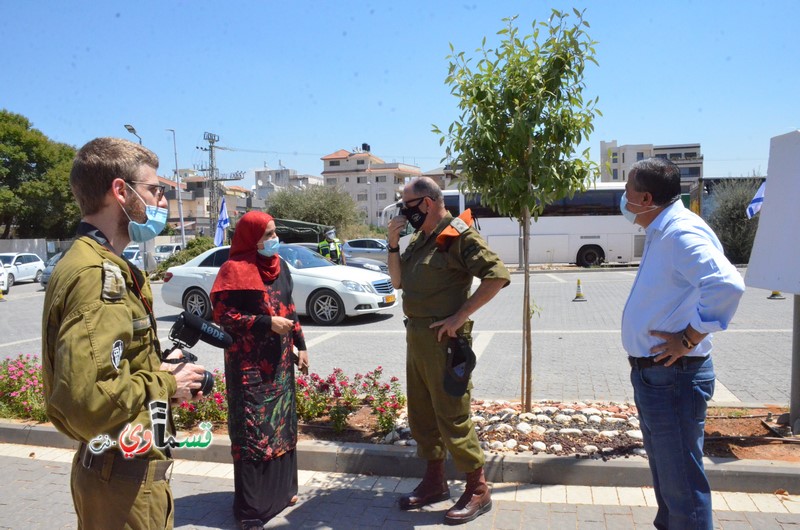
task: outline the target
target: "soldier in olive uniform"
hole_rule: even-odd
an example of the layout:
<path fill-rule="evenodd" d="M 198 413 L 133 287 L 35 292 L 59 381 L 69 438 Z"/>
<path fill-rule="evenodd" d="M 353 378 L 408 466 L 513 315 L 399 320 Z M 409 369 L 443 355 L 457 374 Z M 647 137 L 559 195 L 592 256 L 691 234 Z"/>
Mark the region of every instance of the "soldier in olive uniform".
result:
<path fill-rule="evenodd" d="M 76 240 L 59 262 L 52 275 L 44 303 L 42 350 L 47 415 L 58 429 L 81 444 L 72 464 L 71 490 L 80 528 L 173 528 L 173 500 L 166 474 L 172 462 L 164 438 L 169 432 L 169 399 L 192 400 L 192 390 L 198 389 L 205 369 L 199 365 L 161 363 L 151 288 L 145 275 L 120 255 L 130 241 L 144 242 L 156 236 L 164 226 L 167 202 L 156 174 L 158 159 L 151 151 L 124 139 L 98 138 L 85 145 L 75 157 L 69 183 L 83 214 Z M 170 356 L 181 356 L 179 349 Z"/>
<path fill-rule="evenodd" d="M 463 396 L 457 397 L 445 391 L 443 384 L 446 368 L 448 338 L 468 333 L 472 323 L 467 318 L 494 297 L 510 280 L 509 272 L 494 252 L 490 251 L 478 233 L 459 218 L 453 218 L 445 208 L 441 190 L 434 181 L 421 176 L 404 186 L 402 215 L 392 219 L 389 225 L 389 270 L 394 288 L 403 289 L 403 309 L 407 318 L 407 373 L 409 422 L 413 437 L 418 443 L 418 455 L 428 461 L 424 479 L 415 490 L 400 499 L 400 507 L 405 510 L 420 507 L 450 498 L 450 493 L 444 474 L 444 458 L 449 450 L 458 470 L 466 474 L 467 481 L 464 493 L 459 500 L 446 514 L 445 521 L 450 524 L 466 523 L 491 509 L 490 492 L 483 473 L 484 455 L 470 418 L 471 382 Z M 399 234 L 407 221 L 417 231 L 401 256 L 399 250 Z M 473 276 L 482 279 L 479 288 L 470 296 Z"/>

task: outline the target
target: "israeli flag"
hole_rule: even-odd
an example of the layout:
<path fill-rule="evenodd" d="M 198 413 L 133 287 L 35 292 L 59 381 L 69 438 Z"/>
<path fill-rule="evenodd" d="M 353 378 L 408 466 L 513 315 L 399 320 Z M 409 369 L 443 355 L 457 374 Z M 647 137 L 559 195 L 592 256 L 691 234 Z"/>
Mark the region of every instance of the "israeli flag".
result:
<path fill-rule="evenodd" d="M 215 236 L 214 240 L 215 246 L 220 246 L 224 244 L 226 228 L 230 226 L 229 218 L 227 212 L 225 198 L 223 197 L 221 202 Z"/>
<path fill-rule="evenodd" d="M 765 186 L 766 182 L 762 182 L 756 193 L 753 198 L 750 202 L 746 210 L 746 215 L 749 220 L 759 212 L 761 208 L 763 203 L 765 190 Z"/>

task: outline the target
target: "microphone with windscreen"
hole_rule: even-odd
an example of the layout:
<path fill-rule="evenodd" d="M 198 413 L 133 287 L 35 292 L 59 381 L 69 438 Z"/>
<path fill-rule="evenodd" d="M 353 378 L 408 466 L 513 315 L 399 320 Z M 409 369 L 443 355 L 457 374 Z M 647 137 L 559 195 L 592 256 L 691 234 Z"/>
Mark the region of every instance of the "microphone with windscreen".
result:
<path fill-rule="evenodd" d="M 193 347 L 200 340 L 210 345 L 220 348 L 227 348 L 233 343 L 232 337 L 216 324 L 207 321 L 188 312 L 184 311 L 179 316 L 169 332 L 169 338 L 174 343 L 172 347 L 164 351 L 161 361 L 173 364 L 187 363 L 194 363 L 199 359 L 187 349 Z M 202 390 L 204 395 L 208 395 L 214 387 L 214 377 L 209 371 L 205 371 L 201 384 L 201 388 L 192 391 L 193 395 Z M 183 357 L 172 359 L 166 359 L 176 349 L 181 349 Z"/>

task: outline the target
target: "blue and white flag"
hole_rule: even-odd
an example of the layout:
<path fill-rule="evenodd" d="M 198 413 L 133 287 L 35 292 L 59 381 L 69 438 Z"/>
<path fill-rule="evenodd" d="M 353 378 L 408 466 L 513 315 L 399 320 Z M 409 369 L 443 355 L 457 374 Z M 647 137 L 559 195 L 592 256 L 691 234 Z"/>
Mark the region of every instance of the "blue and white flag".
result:
<path fill-rule="evenodd" d="M 751 201 L 747 207 L 746 212 L 747 218 L 750 219 L 754 216 L 759 212 L 761 208 L 763 203 L 765 190 L 765 186 L 766 182 L 762 182 L 756 193 Z"/>
<path fill-rule="evenodd" d="M 224 244 L 225 238 L 226 228 L 230 226 L 229 218 L 227 212 L 225 198 L 223 197 L 221 202 L 215 236 L 214 240 L 215 246 L 220 246 Z"/>

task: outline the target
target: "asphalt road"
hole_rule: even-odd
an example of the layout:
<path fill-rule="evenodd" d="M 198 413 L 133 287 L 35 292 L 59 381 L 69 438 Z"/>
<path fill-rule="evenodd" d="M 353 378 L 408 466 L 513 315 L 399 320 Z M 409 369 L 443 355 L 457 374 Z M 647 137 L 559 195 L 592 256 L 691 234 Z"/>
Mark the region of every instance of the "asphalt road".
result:
<path fill-rule="evenodd" d="M 636 273 L 632 270 L 613 269 L 600 271 L 539 272 L 531 275 L 531 292 L 538 311 L 533 320 L 534 398 L 567 401 L 577 400 L 632 401 L 629 369 L 619 336 L 621 312 Z M 714 357 L 718 380 L 715 401 L 728 402 L 789 404 L 790 380 L 792 331 L 792 296 L 782 300 L 768 300 L 769 291 L 748 288 L 729 330 L 715 335 Z M 302 321 L 310 354 L 311 370 L 324 376 L 330 374 L 335 366 L 341 368 L 350 376 L 382 367 L 386 378 L 396 376 L 405 381 L 405 342 L 400 305 L 382 313 L 345 320 L 342 325 L 329 327 L 315 325 L 309 318 Z M 522 347 L 522 309 L 523 275 L 514 273 L 512 283 L 475 315 L 474 348 L 480 359 L 473 377 L 475 398 L 519 400 Z M 16 284 L 0 305 L 0 358 L 15 357 L 19 354 L 40 355 L 41 317 L 44 292 L 38 284 Z M 161 283 L 154 283 L 155 307 L 162 344 L 168 345 L 167 333 L 181 309 L 164 305 L 160 297 Z M 223 368 L 223 351 L 201 343 L 191 349 L 208 369 Z M 578 278 L 587 302 L 573 302 Z"/>

